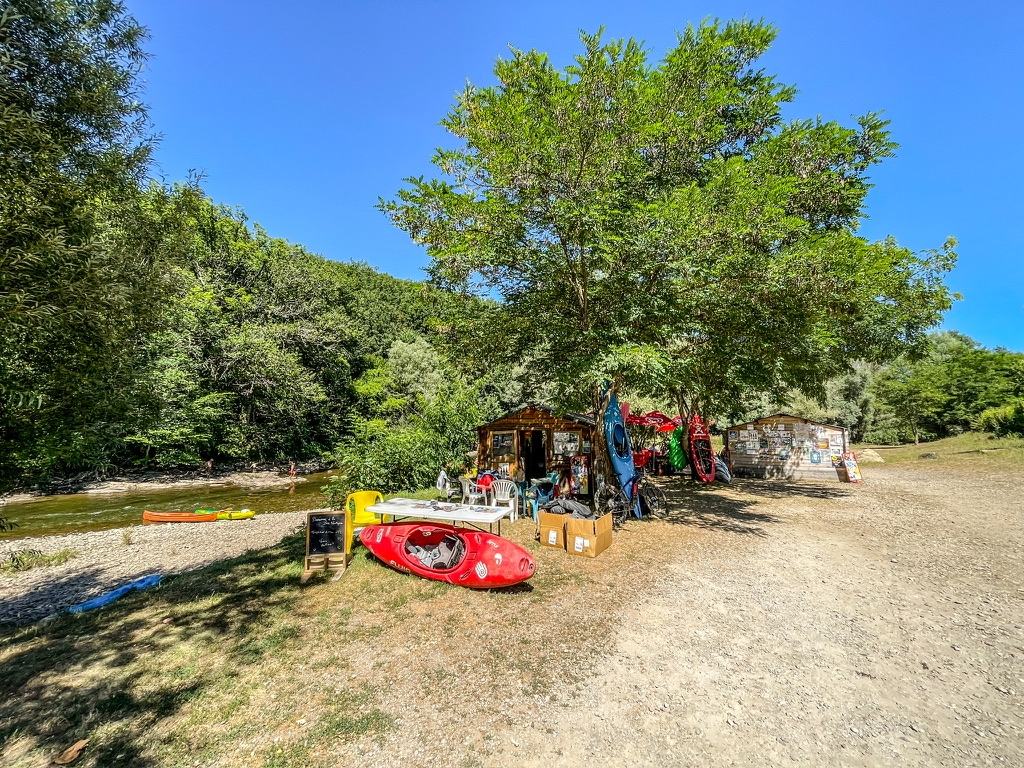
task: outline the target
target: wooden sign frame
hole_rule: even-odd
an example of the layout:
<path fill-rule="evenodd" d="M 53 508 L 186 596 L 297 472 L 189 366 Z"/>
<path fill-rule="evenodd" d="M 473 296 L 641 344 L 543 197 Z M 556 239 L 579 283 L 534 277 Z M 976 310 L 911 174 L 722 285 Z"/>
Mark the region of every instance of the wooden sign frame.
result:
<path fill-rule="evenodd" d="M 313 573 L 333 571 L 335 574 L 332 580 L 337 580 L 345 573 L 351 553 L 352 541 L 349 534 L 348 517 L 348 512 L 344 510 L 325 512 L 307 512 L 306 531 L 306 548 L 302 575 L 299 583 L 306 583 Z M 334 536 L 340 531 L 342 538 L 341 551 L 313 552 L 311 547 L 313 526 L 313 518 L 332 518 L 337 521 L 332 527 Z"/>

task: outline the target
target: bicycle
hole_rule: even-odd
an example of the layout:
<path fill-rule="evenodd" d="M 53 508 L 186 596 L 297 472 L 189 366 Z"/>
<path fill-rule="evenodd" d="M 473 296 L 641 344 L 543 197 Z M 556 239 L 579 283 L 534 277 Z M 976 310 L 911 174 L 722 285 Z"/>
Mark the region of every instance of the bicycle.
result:
<path fill-rule="evenodd" d="M 668 517 L 669 509 L 666 496 L 663 490 L 652 482 L 642 473 L 637 473 L 624 483 L 621 489 L 607 482 L 598 490 L 595 502 L 599 516 L 611 512 L 615 524 L 620 525 L 626 522 L 631 513 L 639 517 L 648 515 L 661 519 Z M 636 499 L 639 499 L 639 513 L 637 509 Z M 627 493 L 627 487 L 632 492 Z"/>

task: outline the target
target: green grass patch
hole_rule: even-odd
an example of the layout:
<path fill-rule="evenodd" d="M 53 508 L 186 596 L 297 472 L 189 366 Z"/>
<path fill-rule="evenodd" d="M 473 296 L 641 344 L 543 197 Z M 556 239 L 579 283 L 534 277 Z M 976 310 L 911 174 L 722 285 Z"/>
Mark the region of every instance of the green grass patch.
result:
<path fill-rule="evenodd" d="M 854 445 L 854 451 L 858 452 L 867 449 L 875 450 L 887 463 L 902 464 L 915 462 L 923 464 L 945 463 L 979 462 L 983 461 L 989 464 L 1015 464 L 1024 463 L 1024 438 L 999 438 L 987 433 L 968 432 L 960 435 L 939 440 L 898 446 L 883 446 L 868 444 Z M 938 460 L 933 458 L 923 459 L 922 454 L 937 454 Z"/>
<path fill-rule="evenodd" d="M 10 553 L 0 561 L 0 572 L 8 576 L 37 568 L 62 564 L 75 557 L 79 554 L 74 550 L 66 548 L 54 553 L 47 554 L 36 550 L 21 550 Z"/>

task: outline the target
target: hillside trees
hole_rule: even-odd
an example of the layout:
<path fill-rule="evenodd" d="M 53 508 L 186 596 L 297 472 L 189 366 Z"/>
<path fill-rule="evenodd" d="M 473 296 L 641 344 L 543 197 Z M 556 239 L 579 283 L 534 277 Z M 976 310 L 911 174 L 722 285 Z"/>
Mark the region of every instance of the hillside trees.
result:
<path fill-rule="evenodd" d="M 381 209 L 430 253 L 432 280 L 448 289 L 502 300 L 494 312 L 463 321 L 484 353 L 522 361 L 558 383 L 563 404 L 581 407 L 589 400 L 602 414 L 609 394 L 625 384 L 635 391 L 672 394 L 684 414 L 727 408 L 731 400 L 752 389 L 779 393 L 792 386 L 811 389 L 846 369 L 851 359 L 884 360 L 918 344 L 951 300 L 940 278 L 954 263 L 953 242 L 942 251 L 916 255 L 890 241 L 870 244 L 854 233 L 869 185 L 867 170 L 894 150 L 884 120 L 866 114 L 854 129 L 823 121 L 782 122 L 781 108 L 796 92 L 753 65 L 772 43 L 776 30 L 761 22 L 741 21 L 690 26 L 656 67 L 635 40 L 604 42 L 597 36 L 581 35 L 584 50 L 570 67 L 558 71 L 543 53 L 516 51 L 495 63 L 496 86 L 467 86 L 442 124 L 462 142 L 456 149 L 439 149 L 433 159 L 443 179 L 409 179 L 395 201 L 381 201 Z"/>
<path fill-rule="evenodd" d="M 173 277 L 175 299 L 168 303 L 162 332 L 149 337 L 140 349 L 151 395 L 148 409 L 142 401 L 135 431 L 127 440 L 145 448 L 149 455 L 191 464 L 210 457 L 219 460 L 274 460 L 321 455 L 349 432 L 362 399 L 356 383 L 382 361 L 403 334 L 429 333 L 431 310 L 419 285 L 384 276 L 364 265 L 332 262 L 249 225 L 243 213 L 210 202 L 195 187 L 183 186 L 170 190 L 156 185 L 146 193 L 146 206 L 152 213 L 151 229 L 157 234 L 146 246 L 159 253 Z M 381 308 L 378 314 L 367 309 L 372 302 Z"/>
<path fill-rule="evenodd" d="M 85 470 L 101 472 L 124 466 L 196 467 L 209 458 L 217 462 L 280 461 L 326 457 L 375 417 L 375 394 L 360 387 L 380 369 L 400 385 L 385 397 L 405 398 L 403 408 L 382 416 L 377 432 L 397 429 L 422 416 L 444 383 L 457 375 L 432 348 L 434 315 L 443 310 L 446 296 L 409 281 L 398 280 L 359 263 L 329 261 L 287 241 L 271 237 L 238 210 L 213 203 L 195 183 L 170 187 L 155 183 L 133 195 L 95 207 L 96 248 L 132 264 L 150 265 L 156 286 L 144 326 L 116 316 L 110 322 L 126 324 L 114 362 L 103 360 L 106 375 L 83 387 L 78 369 L 65 373 L 77 396 L 73 399 L 53 385 L 41 405 L 25 404 L 9 421 L 0 445 L 7 460 L 1 479 L 5 487 Z M 473 430 L 462 431 L 463 455 Z"/>
<path fill-rule="evenodd" d="M 878 423 L 868 432 L 867 439 L 884 442 L 919 441 L 951 436 L 975 428 L 1009 434 L 1017 433 L 1013 409 L 1024 404 L 1024 354 L 1010 352 L 1004 349 L 985 349 L 972 339 L 956 332 L 944 331 L 932 335 L 927 353 L 919 359 L 899 359 L 879 373 L 873 386 L 878 404 Z"/>
<path fill-rule="evenodd" d="M 163 288 L 151 262 L 144 258 L 130 261 L 104 241 L 101 209 L 131 198 L 146 167 L 148 148 L 144 108 L 136 99 L 136 75 L 145 57 L 139 45 L 145 32 L 118 2 L 103 1 L 56 3 L 40 0 L 12 0 L 0 14 L 0 446 L 0 478 L 24 470 L 46 473 L 53 463 L 100 462 L 113 438 L 107 425 L 125 417 L 125 400 L 119 393 L 131 383 L 130 364 L 123 352 L 152 326 L 154 300 Z"/>

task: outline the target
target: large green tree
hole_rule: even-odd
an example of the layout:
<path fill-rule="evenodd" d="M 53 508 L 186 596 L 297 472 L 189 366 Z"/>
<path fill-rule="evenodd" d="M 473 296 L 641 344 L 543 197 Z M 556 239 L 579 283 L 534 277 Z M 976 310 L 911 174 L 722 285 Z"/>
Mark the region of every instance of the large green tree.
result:
<path fill-rule="evenodd" d="M 0 479 L 15 465 L 45 464 L 40 455 L 62 455 L 70 466 L 98 455 L 110 438 L 103 427 L 123 415 L 122 385 L 132 379 L 124 354 L 151 322 L 154 293 L 160 284 L 145 254 L 133 259 L 105 240 L 104 213 L 132 198 L 146 166 L 148 147 L 144 109 L 137 99 L 137 75 L 145 57 L 139 45 L 145 32 L 119 3 L 106 0 L 10 0 L 0 13 L 0 445 Z"/>
<path fill-rule="evenodd" d="M 796 93 L 754 65 L 777 34 L 771 25 L 747 20 L 689 27 L 657 66 L 635 40 L 603 42 L 600 35 L 582 35 L 583 51 L 572 65 L 559 71 L 542 52 L 515 50 L 495 65 L 496 86 L 467 86 L 442 124 L 461 142 L 433 156 L 443 179 L 414 179 L 381 209 L 429 251 L 433 280 L 449 289 L 501 298 L 496 311 L 468 319 L 478 350 L 529 360 L 532 372 L 558 380 L 565 405 L 589 400 L 601 410 L 618 386 L 673 395 L 685 414 L 703 410 L 752 388 L 773 389 L 823 381 L 856 357 L 879 360 L 916 342 L 950 302 L 939 276 L 954 263 L 952 251 L 916 256 L 892 242 L 868 243 L 854 233 L 869 184 L 866 170 L 894 150 L 883 120 L 869 113 L 852 129 L 821 120 L 784 123 L 780 110 Z"/>

